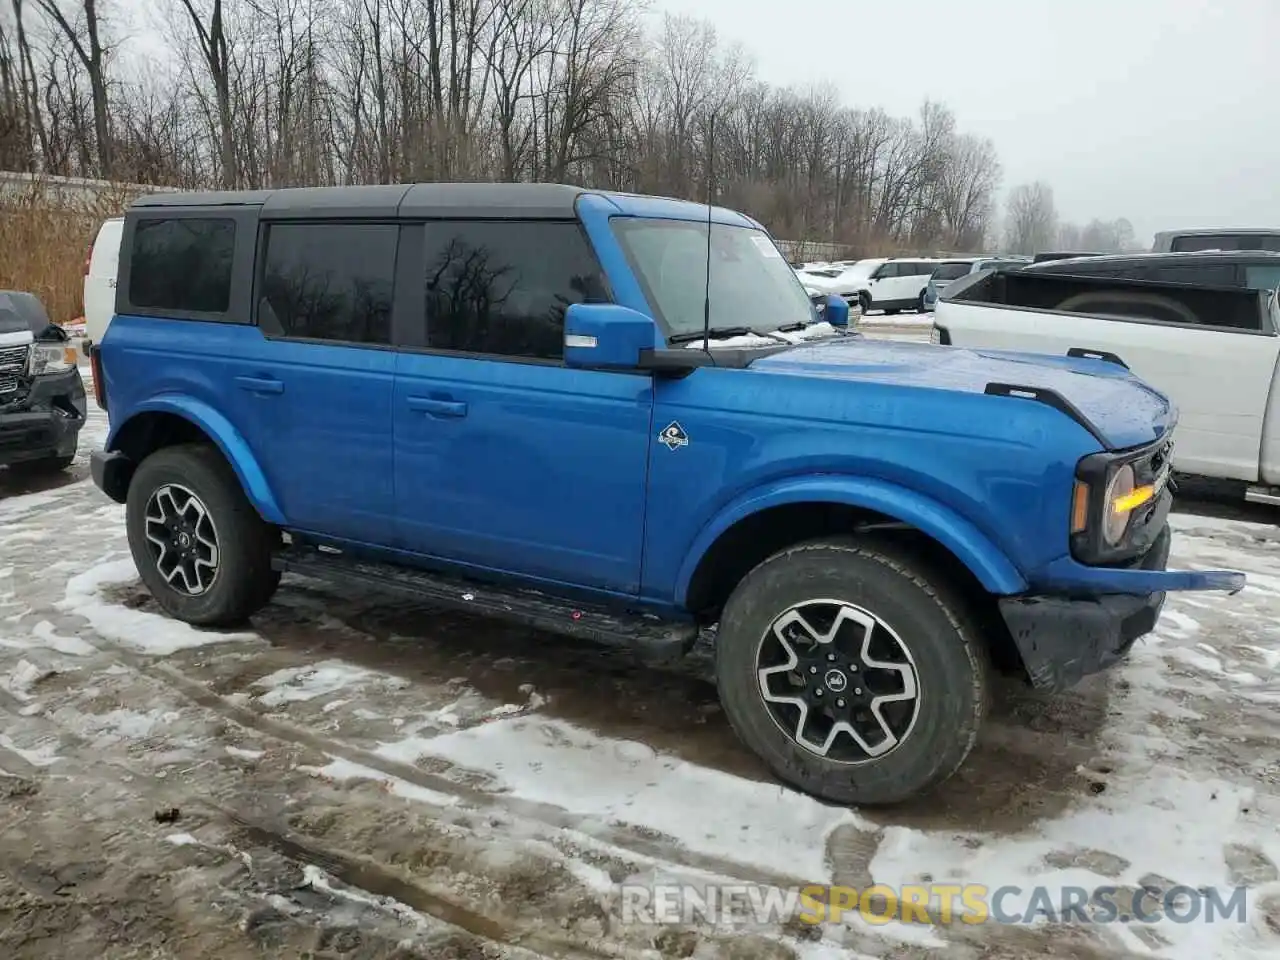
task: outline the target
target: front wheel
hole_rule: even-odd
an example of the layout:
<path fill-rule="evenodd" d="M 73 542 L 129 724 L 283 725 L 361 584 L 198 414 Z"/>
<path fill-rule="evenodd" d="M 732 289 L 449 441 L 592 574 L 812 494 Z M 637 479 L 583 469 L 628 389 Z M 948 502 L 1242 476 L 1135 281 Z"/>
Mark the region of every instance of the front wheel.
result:
<path fill-rule="evenodd" d="M 916 310 L 919 313 L 923 313 L 927 311 L 926 300 L 927 290 L 922 290 L 918 296 Z"/>
<path fill-rule="evenodd" d="M 142 461 L 131 479 L 126 502 L 126 527 L 132 555 L 144 584 L 167 613 L 180 620 L 201 626 L 226 626 L 240 623 L 267 603 L 279 583 L 280 573 L 271 568 L 271 554 L 279 534 L 260 517 L 248 501 L 233 470 L 216 448 L 201 443 L 162 448 Z"/>
<path fill-rule="evenodd" d="M 954 774 L 970 752 L 986 709 L 988 686 L 986 658 L 960 604 L 940 582 L 890 545 L 849 541 L 819 541 L 793 547 L 766 560 L 743 579 L 727 603 L 717 634 L 716 673 L 721 700 L 734 731 L 783 781 L 824 800 L 850 804 L 893 804 L 929 790 Z"/>
<path fill-rule="evenodd" d="M 865 291 L 863 291 L 858 294 L 863 315 L 867 314 L 871 309 L 872 303 L 872 299 L 869 293 Z"/>

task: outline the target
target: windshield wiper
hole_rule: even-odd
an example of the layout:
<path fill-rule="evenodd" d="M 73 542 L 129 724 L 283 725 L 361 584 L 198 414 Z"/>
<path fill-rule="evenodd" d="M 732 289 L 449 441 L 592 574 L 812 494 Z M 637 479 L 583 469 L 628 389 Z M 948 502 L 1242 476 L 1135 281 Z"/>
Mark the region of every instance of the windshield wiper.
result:
<path fill-rule="evenodd" d="M 718 340 L 739 336 L 771 337 L 777 341 L 792 345 L 791 341 L 786 338 L 773 333 L 763 332 L 747 326 L 724 326 L 722 327 L 712 327 L 708 330 L 693 331 L 674 334 L 667 338 L 668 343 L 684 343 L 704 339 Z"/>

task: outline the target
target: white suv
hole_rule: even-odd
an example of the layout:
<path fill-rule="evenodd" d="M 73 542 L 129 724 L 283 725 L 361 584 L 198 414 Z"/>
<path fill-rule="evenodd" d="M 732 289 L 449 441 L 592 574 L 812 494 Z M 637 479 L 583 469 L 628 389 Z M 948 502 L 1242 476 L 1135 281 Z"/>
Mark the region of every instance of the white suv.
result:
<path fill-rule="evenodd" d="M 82 349 L 87 353 L 93 344 L 100 342 L 114 314 L 117 273 L 124 218 L 113 218 L 105 221 L 99 229 L 86 259 L 83 296 L 85 323 L 85 338 L 82 342 Z"/>
<path fill-rule="evenodd" d="M 864 310 L 871 309 L 882 310 L 888 314 L 895 314 L 904 308 L 923 312 L 925 308 L 925 292 L 932 274 L 940 261 L 936 259 L 895 258 L 882 261 L 866 280 L 870 303 L 864 302 Z"/>

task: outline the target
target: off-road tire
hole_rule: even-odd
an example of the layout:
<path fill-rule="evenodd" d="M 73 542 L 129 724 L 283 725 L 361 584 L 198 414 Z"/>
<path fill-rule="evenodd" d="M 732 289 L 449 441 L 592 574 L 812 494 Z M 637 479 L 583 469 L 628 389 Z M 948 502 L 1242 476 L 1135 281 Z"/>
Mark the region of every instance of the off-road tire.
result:
<path fill-rule="evenodd" d="M 974 745 L 989 703 L 989 659 L 965 606 L 945 579 L 891 543 L 849 538 L 820 540 L 793 546 L 765 560 L 740 582 L 725 606 L 716 636 L 716 671 L 719 694 L 728 719 L 740 739 L 783 781 L 822 800 L 855 805 L 893 804 L 924 793 L 946 780 L 960 767 Z M 913 726 L 895 749 L 880 757 L 854 765 L 827 759 L 803 747 L 774 720 L 763 697 L 757 677 L 757 651 L 774 620 L 794 605 L 818 598 L 846 601 L 872 613 L 892 629 L 909 651 L 916 667 L 919 705 Z"/>
<path fill-rule="evenodd" d="M 280 582 L 280 572 L 271 568 L 272 548 L 280 541 L 278 531 L 259 516 L 246 497 L 235 473 L 215 446 L 197 443 L 165 447 L 144 459 L 133 474 L 126 499 L 126 526 L 131 553 L 143 582 L 161 607 L 174 618 L 199 626 L 237 626 L 268 603 Z M 180 484 L 201 499 L 217 529 L 219 556 L 216 574 L 205 592 L 195 597 L 171 586 L 157 568 L 146 538 L 145 513 L 152 493 L 167 484 Z"/>

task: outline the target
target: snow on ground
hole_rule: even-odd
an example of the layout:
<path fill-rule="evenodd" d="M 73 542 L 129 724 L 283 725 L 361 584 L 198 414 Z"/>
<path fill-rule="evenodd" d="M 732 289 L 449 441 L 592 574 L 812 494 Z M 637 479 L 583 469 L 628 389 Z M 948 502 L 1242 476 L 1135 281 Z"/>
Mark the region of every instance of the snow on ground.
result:
<path fill-rule="evenodd" d="M 101 955 L 100 903 L 139 917 L 133 936 L 190 945 L 184 957 L 236 957 L 326 930 L 388 947 L 408 938 L 424 956 L 447 955 L 461 936 L 504 945 L 494 956 L 564 955 L 603 944 L 636 955 L 754 958 L 1116 956 L 1247 960 L 1280 955 L 1280 721 L 1280 529 L 1273 523 L 1175 514 L 1174 566 L 1243 568 L 1251 580 L 1240 595 L 1172 594 L 1157 628 L 1120 667 L 1058 697 L 1006 693 L 966 767 L 934 796 L 896 809 L 855 811 L 828 807 L 780 786 L 735 740 L 699 670 L 653 672 L 613 653 L 410 604 L 289 578 L 250 630 L 199 631 L 164 617 L 136 581 L 118 506 L 104 502 L 78 463 L 60 485 L 14 491 L 0 502 L 0 794 L 19 806 L 22 831 L 0 835 L 0 884 L 48 898 L 30 873 L 6 874 L 6 862 L 87 876 L 58 896 L 61 913 L 0 942 L 10 954 L 38 956 L 43 929 L 84 931 L 59 944 L 60 957 Z M 951 926 L 875 925 L 853 916 L 823 925 L 815 942 L 775 928 L 620 929 L 611 919 L 624 880 L 646 886 L 669 880 L 704 885 L 715 879 L 760 884 L 970 883 L 1021 888 L 1003 906 L 1025 911 L 1031 887 L 1116 888 L 1119 901 L 1152 890 L 1245 887 L 1246 921 Z M 97 413 L 85 433 L 100 444 L 106 420 Z"/>

